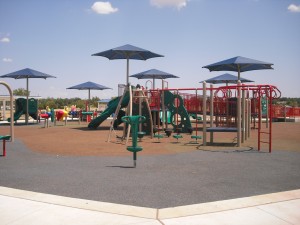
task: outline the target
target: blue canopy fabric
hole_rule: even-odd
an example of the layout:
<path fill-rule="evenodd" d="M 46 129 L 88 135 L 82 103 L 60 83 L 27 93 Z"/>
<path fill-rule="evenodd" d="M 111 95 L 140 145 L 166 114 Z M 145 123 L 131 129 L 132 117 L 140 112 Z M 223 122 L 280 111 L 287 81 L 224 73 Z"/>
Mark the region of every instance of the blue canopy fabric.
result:
<path fill-rule="evenodd" d="M 91 55 L 94 56 L 100 56 L 105 57 L 111 60 L 120 59 L 125 59 L 127 60 L 127 64 L 126 83 L 128 86 L 129 82 L 129 59 L 140 60 L 146 60 L 152 58 L 159 57 L 163 57 L 163 55 L 157 54 L 145 49 L 144 49 L 134 46 L 128 44 L 123 46 L 122 46 L 110 49 L 110 50 L 105 51 L 93 54 Z"/>
<path fill-rule="evenodd" d="M 98 90 L 111 89 L 113 89 L 108 87 L 89 81 L 81 84 L 80 84 L 67 88 L 68 89 L 86 90 L 88 90 L 88 100 L 90 100 L 90 90 Z"/>
<path fill-rule="evenodd" d="M 238 72 L 238 80 L 240 77 L 240 72 L 250 71 L 255 70 L 269 69 L 273 69 L 272 66 L 273 64 L 271 63 L 260 61 L 244 57 L 238 56 L 232 58 L 215 63 L 205 66 L 202 67 L 210 70 L 210 72 L 213 71 L 234 71 Z"/>
<path fill-rule="evenodd" d="M 163 57 L 163 56 L 144 49 L 134 46 L 128 44 L 123 46 L 122 46 L 110 49 L 110 50 L 105 51 L 93 54 L 92 56 L 102 56 L 107 58 L 111 60 L 118 59 L 129 59 L 142 60 L 146 60 L 150 58 L 159 57 Z"/>
<path fill-rule="evenodd" d="M 179 78 L 179 77 L 169 73 L 155 69 L 151 69 L 149 70 L 132 75 L 129 77 L 134 77 L 140 79 L 153 79 L 153 90 L 155 87 L 155 79 L 160 79 L 175 78 Z"/>
<path fill-rule="evenodd" d="M 105 86 L 89 81 L 84 83 L 83 83 L 67 88 L 68 89 L 86 90 L 97 90 L 112 89 L 110 88 Z"/>
<path fill-rule="evenodd" d="M 273 63 L 264 62 L 239 56 L 232 58 L 215 63 L 205 66 L 202 68 L 206 68 L 212 71 L 238 71 L 242 72 L 254 70 L 269 69 L 273 69 L 272 67 Z"/>
<path fill-rule="evenodd" d="M 206 80 L 205 81 L 207 83 L 218 84 L 227 83 L 225 84 L 231 83 L 236 84 L 238 80 L 238 77 L 231 74 L 226 73 Z M 240 81 L 243 83 L 250 82 L 255 82 L 251 80 L 250 80 L 240 77 Z M 200 82 L 203 83 L 204 81 Z"/>
<path fill-rule="evenodd" d="M 132 75 L 129 77 L 134 77 L 140 79 L 160 79 L 175 78 L 179 78 L 179 77 L 172 74 L 155 69 L 151 69 L 149 70 Z"/>
<path fill-rule="evenodd" d="M 24 69 L 10 73 L 0 76 L 0 78 L 7 78 L 22 79 L 26 79 L 26 87 L 27 93 L 29 93 L 29 78 L 44 78 L 42 79 L 51 78 L 56 78 L 56 77 L 45 73 L 34 70 L 29 68 L 26 68 Z M 27 111 L 25 119 L 25 123 L 28 124 L 28 116 L 29 118 L 28 109 L 28 94 L 27 94 L 26 98 L 27 104 Z"/>
<path fill-rule="evenodd" d="M 105 104 L 109 103 L 112 99 L 102 99 L 97 102 L 101 103 L 105 103 Z"/>
<path fill-rule="evenodd" d="M 34 70 L 29 68 L 26 68 L 24 69 L 10 73 L 0 76 L 2 78 L 12 78 L 17 79 L 34 78 L 45 78 L 43 79 L 50 78 L 56 78 L 56 77 L 45 73 Z"/>

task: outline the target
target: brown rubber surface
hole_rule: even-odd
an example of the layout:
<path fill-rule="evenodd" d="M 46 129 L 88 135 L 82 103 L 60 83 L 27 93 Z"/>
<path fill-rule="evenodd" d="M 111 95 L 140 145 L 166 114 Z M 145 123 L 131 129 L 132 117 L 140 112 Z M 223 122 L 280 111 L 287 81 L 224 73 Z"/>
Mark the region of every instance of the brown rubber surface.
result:
<path fill-rule="evenodd" d="M 88 130 L 87 123 L 83 122 L 80 125 L 76 122 L 69 122 L 66 127 L 61 124 L 56 126 L 51 125 L 49 128 L 44 128 L 43 123 L 28 126 L 20 125 L 15 126 L 15 138 L 19 139 L 30 149 L 37 152 L 59 155 L 90 156 L 94 155 L 105 156 L 127 156 L 133 154 L 126 150 L 125 142 L 115 137 L 116 135 L 121 136 L 122 132 L 121 128 L 115 132 L 111 132 L 111 142 L 107 142 L 109 131 L 109 121 L 105 121 L 97 130 Z M 159 139 L 146 137 L 137 144 L 143 147 L 143 151 L 139 152 L 139 155 L 170 154 L 193 151 L 198 149 L 207 150 L 220 150 L 233 149 L 236 142 L 236 133 L 214 133 L 214 144 L 209 146 L 202 147 L 202 140 L 198 140 L 198 144 L 190 143 L 194 141 L 189 134 L 182 134 L 183 138 L 178 141 L 172 137 Z M 272 150 L 285 150 L 300 151 L 300 123 L 283 122 L 272 124 L 273 129 Z M 250 138 L 243 143 L 241 149 L 246 148 L 250 148 L 257 149 L 257 129 L 252 129 Z M 9 126 L 0 126 L 0 133 L 3 135 L 9 133 Z M 268 151 L 268 144 L 261 144 L 262 151 Z M 262 137 L 266 142 L 269 135 L 263 133 Z M 207 141 L 209 145 L 210 134 L 207 132 Z M 198 135 L 202 135 L 202 131 L 198 131 Z M 127 144 L 131 146 L 131 138 Z M 265 130 L 265 124 L 263 126 Z"/>

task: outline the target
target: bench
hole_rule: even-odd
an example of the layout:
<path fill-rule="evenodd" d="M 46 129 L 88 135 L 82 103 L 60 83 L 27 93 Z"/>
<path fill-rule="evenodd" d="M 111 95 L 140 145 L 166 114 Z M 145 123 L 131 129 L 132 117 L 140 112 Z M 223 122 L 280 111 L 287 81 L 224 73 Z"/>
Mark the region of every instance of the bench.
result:
<path fill-rule="evenodd" d="M 5 157 L 6 155 L 6 141 L 9 140 L 10 140 L 11 136 L 10 135 L 6 135 L 2 136 L 1 134 L 0 139 L 1 140 L 3 141 L 3 155 L 1 156 Z"/>
<path fill-rule="evenodd" d="M 213 134 L 215 132 L 235 132 L 235 133 L 237 132 L 237 128 L 235 127 L 210 127 L 206 129 L 207 132 L 211 132 Z M 212 142 L 210 143 L 214 143 L 213 139 L 213 135 L 211 136 L 211 140 Z"/>
<path fill-rule="evenodd" d="M 208 132 L 237 132 L 237 128 L 235 127 L 210 127 L 205 130 Z"/>

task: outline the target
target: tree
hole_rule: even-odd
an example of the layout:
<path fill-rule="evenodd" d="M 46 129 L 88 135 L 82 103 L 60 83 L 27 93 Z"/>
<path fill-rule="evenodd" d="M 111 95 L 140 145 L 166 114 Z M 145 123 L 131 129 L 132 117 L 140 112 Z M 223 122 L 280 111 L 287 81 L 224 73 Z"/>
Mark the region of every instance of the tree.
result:
<path fill-rule="evenodd" d="M 96 108 L 98 107 L 98 101 L 100 100 L 99 97 L 93 97 L 90 101 L 90 105 L 91 105 Z"/>
<path fill-rule="evenodd" d="M 49 108 L 53 108 L 56 109 L 57 107 L 57 105 L 54 99 L 47 99 L 44 109 L 48 106 Z"/>
<path fill-rule="evenodd" d="M 28 91 L 23 88 L 20 88 L 13 90 L 13 95 L 22 96 L 27 96 L 27 92 L 29 97 L 30 94 L 30 91 Z"/>
<path fill-rule="evenodd" d="M 79 99 L 75 102 L 76 103 L 72 105 L 76 105 L 76 107 L 81 109 L 85 109 L 85 101 L 80 99 Z"/>

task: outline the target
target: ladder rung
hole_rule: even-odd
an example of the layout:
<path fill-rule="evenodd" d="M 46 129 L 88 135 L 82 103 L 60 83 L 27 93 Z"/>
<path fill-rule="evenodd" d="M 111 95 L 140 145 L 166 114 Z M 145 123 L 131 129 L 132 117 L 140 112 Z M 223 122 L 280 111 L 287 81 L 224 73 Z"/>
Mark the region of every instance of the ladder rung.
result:
<path fill-rule="evenodd" d="M 260 132 L 258 133 L 270 134 L 269 132 Z"/>

